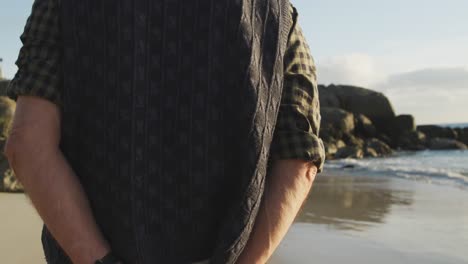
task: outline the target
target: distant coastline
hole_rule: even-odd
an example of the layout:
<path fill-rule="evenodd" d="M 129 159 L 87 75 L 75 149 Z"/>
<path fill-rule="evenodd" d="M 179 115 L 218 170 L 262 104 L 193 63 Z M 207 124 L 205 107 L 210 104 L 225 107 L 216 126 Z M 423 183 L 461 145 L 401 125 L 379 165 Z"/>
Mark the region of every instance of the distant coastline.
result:
<path fill-rule="evenodd" d="M 453 128 L 467 128 L 468 126 L 468 122 L 464 123 L 450 123 L 436 124 L 437 126 Z M 425 125 L 429 125 L 431 124 L 427 124 Z"/>

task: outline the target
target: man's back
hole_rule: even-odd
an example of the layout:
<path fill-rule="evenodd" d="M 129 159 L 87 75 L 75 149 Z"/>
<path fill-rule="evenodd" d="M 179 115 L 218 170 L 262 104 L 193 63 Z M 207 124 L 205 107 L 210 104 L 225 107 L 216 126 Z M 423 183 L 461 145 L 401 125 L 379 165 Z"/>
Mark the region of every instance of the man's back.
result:
<path fill-rule="evenodd" d="M 258 204 L 266 168 L 267 155 L 279 104 L 282 60 L 277 60 L 284 52 L 288 36 L 281 36 L 281 27 L 290 28 L 288 21 L 280 16 L 280 7 L 269 6 L 269 1 L 257 1 L 256 6 L 248 7 L 232 1 L 120 1 L 63 1 L 61 5 L 62 42 L 64 51 L 63 126 L 62 150 L 79 177 L 87 193 L 97 221 L 115 251 L 125 260 L 135 260 L 139 263 L 155 263 L 162 260 L 172 263 L 180 263 L 205 259 L 214 254 L 214 263 L 226 261 L 238 252 L 225 254 L 229 248 L 243 243 Z"/>
<path fill-rule="evenodd" d="M 61 51 L 62 127 L 61 149 L 78 176 L 90 201 L 96 221 L 114 251 L 128 263 L 185 263 L 211 258 L 212 263 L 233 263 L 246 243 L 259 206 L 267 170 L 269 152 L 281 99 L 283 76 L 283 59 L 292 22 L 288 1 L 258 1 L 203 0 L 199 1 L 156 1 L 146 0 L 102 1 L 36 0 L 36 8 L 42 7 L 58 14 L 57 34 Z M 42 239 L 48 263 L 67 263 L 67 257 L 45 226 Z"/>

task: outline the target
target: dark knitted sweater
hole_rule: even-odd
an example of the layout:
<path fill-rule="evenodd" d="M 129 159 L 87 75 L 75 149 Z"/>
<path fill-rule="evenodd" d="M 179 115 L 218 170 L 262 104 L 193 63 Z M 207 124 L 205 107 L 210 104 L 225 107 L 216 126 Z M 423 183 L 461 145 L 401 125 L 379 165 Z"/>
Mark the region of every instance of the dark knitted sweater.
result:
<path fill-rule="evenodd" d="M 288 1 L 252 0 L 118 0 L 62 0 L 61 19 L 63 50 L 63 104 L 61 149 L 78 176 L 89 198 L 97 223 L 116 254 L 127 263 L 153 264 L 158 263 L 187 263 L 211 257 L 211 264 L 234 263 L 246 244 L 258 212 L 268 168 L 268 157 L 281 97 L 283 77 L 283 58 L 292 21 Z M 42 239 L 48 263 L 69 263 L 68 259 L 44 225 Z"/>

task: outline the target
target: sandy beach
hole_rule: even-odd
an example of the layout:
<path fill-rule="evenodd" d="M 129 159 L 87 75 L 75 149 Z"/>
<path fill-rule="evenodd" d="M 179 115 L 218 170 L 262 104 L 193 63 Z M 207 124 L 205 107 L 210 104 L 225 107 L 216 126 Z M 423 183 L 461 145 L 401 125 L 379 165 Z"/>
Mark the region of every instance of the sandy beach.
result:
<path fill-rule="evenodd" d="M 468 263 L 468 252 L 465 247 L 468 243 L 468 188 L 448 186 L 382 176 L 370 177 L 348 176 L 333 176 L 322 174 L 317 178 L 311 193 L 295 222 L 271 259 L 270 264 L 343 263 L 458 263 Z M 6 194 L 0 193 L 0 207 L 2 218 L 0 229 L 0 253 L 2 257 L 2 263 L 21 264 L 44 263 L 40 241 L 41 221 L 24 195 L 20 194 Z"/>
<path fill-rule="evenodd" d="M 382 176 L 368 177 L 322 175 L 317 178 L 312 191 L 304 207 L 270 262 L 272 264 L 292 263 L 296 264 L 317 263 L 414 263 L 468 263 L 468 253 L 466 249 L 468 244 L 468 188 L 448 186 Z"/>
<path fill-rule="evenodd" d="M 19 264 L 40 264 L 45 263 L 40 240 L 40 236 L 42 225 L 42 221 L 36 213 L 30 202 L 24 194 L 18 194 L 0 193 L 0 212 L 1 217 L 0 232 L 0 263 Z"/>

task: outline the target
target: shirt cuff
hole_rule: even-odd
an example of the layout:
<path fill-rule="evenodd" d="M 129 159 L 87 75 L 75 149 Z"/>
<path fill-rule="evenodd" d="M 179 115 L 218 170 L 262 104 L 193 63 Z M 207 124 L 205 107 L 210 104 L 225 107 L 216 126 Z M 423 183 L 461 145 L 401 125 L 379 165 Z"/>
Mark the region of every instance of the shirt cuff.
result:
<path fill-rule="evenodd" d="M 24 95 L 41 97 L 61 107 L 62 105 L 60 94 L 59 85 L 60 81 L 58 77 L 56 66 L 47 63 L 35 61 L 29 61 L 29 62 L 22 64 L 16 74 L 7 87 L 5 92 L 6 96 L 17 102 L 18 96 Z"/>
<path fill-rule="evenodd" d="M 270 156 L 273 160 L 282 159 L 301 159 L 312 162 L 318 169 L 318 173 L 322 172 L 325 160 L 325 150 L 323 142 L 316 134 L 298 130 L 293 130 L 291 131 L 276 131 L 274 137 L 271 148 Z"/>

